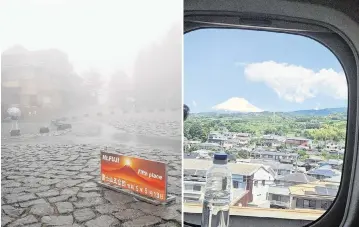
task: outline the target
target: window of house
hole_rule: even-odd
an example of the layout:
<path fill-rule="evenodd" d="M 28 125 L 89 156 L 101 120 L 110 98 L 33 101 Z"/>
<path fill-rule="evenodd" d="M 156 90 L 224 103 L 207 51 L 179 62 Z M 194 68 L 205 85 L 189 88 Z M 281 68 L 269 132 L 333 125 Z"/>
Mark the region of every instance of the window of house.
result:
<path fill-rule="evenodd" d="M 329 208 L 329 202 L 327 201 L 321 201 L 321 208 L 325 210 Z"/>
<path fill-rule="evenodd" d="M 296 207 L 299 208 L 304 208 L 304 200 L 302 199 L 297 198 L 296 201 Z"/>
<path fill-rule="evenodd" d="M 265 186 L 265 180 L 262 180 L 262 186 Z"/>
<path fill-rule="evenodd" d="M 258 186 L 258 181 L 254 181 L 254 186 Z"/>
<path fill-rule="evenodd" d="M 272 194 L 272 200 L 276 201 L 280 201 L 280 196 L 275 194 Z"/>
<path fill-rule="evenodd" d="M 316 207 L 316 200 L 309 200 L 309 208 L 315 209 Z"/>
<path fill-rule="evenodd" d="M 199 185 L 194 185 L 193 187 L 193 191 L 201 191 L 201 186 Z"/>
<path fill-rule="evenodd" d="M 185 185 L 185 190 L 189 190 L 189 191 L 193 190 L 193 185 Z"/>
<path fill-rule="evenodd" d="M 239 182 L 237 181 L 233 181 L 233 188 L 239 188 Z"/>

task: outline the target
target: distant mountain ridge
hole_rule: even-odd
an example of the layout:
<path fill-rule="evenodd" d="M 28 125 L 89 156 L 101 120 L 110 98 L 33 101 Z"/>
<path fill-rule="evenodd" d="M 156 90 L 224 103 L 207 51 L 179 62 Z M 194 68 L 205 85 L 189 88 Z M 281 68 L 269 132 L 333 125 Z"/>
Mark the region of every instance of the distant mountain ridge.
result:
<path fill-rule="evenodd" d="M 341 107 L 339 108 L 329 108 L 321 109 L 299 110 L 295 111 L 287 112 L 288 113 L 296 115 L 296 114 L 301 115 L 311 115 L 322 116 L 339 113 L 345 113 L 347 112 L 347 108 L 345 107 Z"/>
<path fill-rule="evenodd" d="M 303 110 L 289 111 L 286 112 L 280 111 L 274 113 L 282 114 L 280 113 L 286 114 L 295 115 L 299 115 L 320 116 L 324 116 L 332 114 L 342 113 L 346 113 L 348 108 L 344 107 L 340 107 L 338 108 L 334 108 L 314 109 Z M 259 115 L 263 114 L 264 115 L 269 114 L 273 114 L 274 112 L 273 111 L 253 112 L 249 112 L 245 113 L 233 111 L 219 110 L 217 111 L 205 112 L 193 113 L 193 115 L 211 115 L 224 114 L 249 115 L 247 114 Z"/>

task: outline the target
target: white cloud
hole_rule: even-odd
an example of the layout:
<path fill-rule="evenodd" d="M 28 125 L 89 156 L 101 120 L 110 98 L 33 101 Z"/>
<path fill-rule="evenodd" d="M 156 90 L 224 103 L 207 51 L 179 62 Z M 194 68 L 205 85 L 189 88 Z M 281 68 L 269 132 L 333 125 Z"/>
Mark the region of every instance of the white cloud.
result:
<path fill-rule="evenodd" d="M 196 107 L 197 105 L 196 101 L 193 100 L 192 103 L 193 107 Z"/>
<path fill-rule="evenodd" d="M 348 94 L 347 87 L 347 83 L 345 75 L 343 72 L 337 72 L 332 69 L 322 69 L 317 72 L 300 66 L 283 63 L 277 63 L 273 61 L 267 61 L 265 62 L 248 64 L 245 68 L 244 71 L 246 78 L 255 82 L 262 82 L 275 91 L 278 95 L 280 97 L 288 101 L 300 103 L 307 99 L 313 98 L 319 95 L 324 95 L 332 97 L 336 99 L 347 99 Z"/>
<path fill-rule="evenodd" d="M 212 108 L 216 110 L 234 111 L 237 112 L 246 112 L 244 113 L 251 112 L 262 112 L 263 110 L 253 105 L 246 100 L 247 99 L 236 97 L 232 97 L 226 101 L 217 105 L 213 107 Z"/>

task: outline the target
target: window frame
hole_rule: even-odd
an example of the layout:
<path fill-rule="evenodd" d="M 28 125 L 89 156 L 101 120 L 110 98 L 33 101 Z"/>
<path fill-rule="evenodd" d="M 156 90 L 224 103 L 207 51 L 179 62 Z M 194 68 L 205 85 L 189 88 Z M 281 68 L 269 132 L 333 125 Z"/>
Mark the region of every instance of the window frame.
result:
<path fill-rule="evenodd" d="M 309 208 L 312 209 L 316 209 L 316 207 L 317 201 L 312 199 L 310 200 L 309 201 Z M 313 205 L 314 202 L 314 207 Z"/>
<path fill-rule="evenodd" d="M 235 180 L 231 183 L 233 183 L 233 188 L 234 188 L 238 189 L 239 187 L 239 182 L 236 180 Z M 236 186 L 238 187 L 235 187 Z"/>
<path fill-rule="evenodd" d="M 202 189 L 201 185 L 193 185 L 193 191 L 200 192 Z M 199 186 L 199 190 L 195 190 L 198 189 Z"/>
<path fill-rule="evenodd" d="M 280 195 L 274 194 L 272 194 L 272 197 L 271 197 L 273 201 L 280 201 Z"/>
<path fill-rule="evenodd" d="M 193 191 L 193 185 L 191 184 L 184 184 L 184 191 Z"/>
<path fill-rule="evenodd" d="M 306 226 L 320 227 L 325 226 L 357 226 L 356 222 L 359 211 L 359 191 L 354 189 L 359 181 L 358 140 L 358 123 L 359 117 L 358 112 L 359 104 L 358 99 L 359 95 L 358 88 L 359 66 L 359 40 L 355 39 L 355 34 L 359 34 L 359 21 L 355 22 L 341 12 L 319 6 L 314 4 L 304 3 L 294 3 L 291 5 L 290 1 L 264 1 L 262 2 L 245 0 L 239 1 L 218 2 L 212 1 L 201 4 L 196 1 L 184 1 L 184 34 L 200 29 L 211 28 L 241 29 L 267 31 L 271 31 L 299 35 L 315 40 L 329 49 L 338 59 L 344 70 L 348 84 L 348 89 L 347 124 L 345 153 L 343 162 L 342 177 L 340 187 L 337 195 L 335 199 L 323 215 L 319 218 Z M 298 4 L 306 7 L 298 7 Z M 227 22 L 232 19 L 232 23 Z M 270 7 L 274 5 L 275 3 L 276 7 Z M 308 8 L 311 13 L 307 12 Z M 289 10 L 282 10 L 286 8 Z"/>

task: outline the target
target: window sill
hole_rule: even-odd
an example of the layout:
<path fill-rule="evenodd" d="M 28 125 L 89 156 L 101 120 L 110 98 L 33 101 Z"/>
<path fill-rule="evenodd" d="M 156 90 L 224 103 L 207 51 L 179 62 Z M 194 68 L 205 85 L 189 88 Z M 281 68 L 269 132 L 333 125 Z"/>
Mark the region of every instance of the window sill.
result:
<path fill-rule="evenodd" d="M 325 210 L 301 209 L 296 209 L 294 210 L 290 209 L 260 208 L 246 207 L 242 207 L 232 206 L 230 210 L 230 215 L 233 216 L 259 217 L 262 218 L 285 219 L 292 220 L 301 220 L 312 221 L 316 220 L 325 213 Z M 183 208 L 183 213 L 194 214 L 202 214 L 202 205 L 198 204 L 194 204 L 184 203 Z"/>

